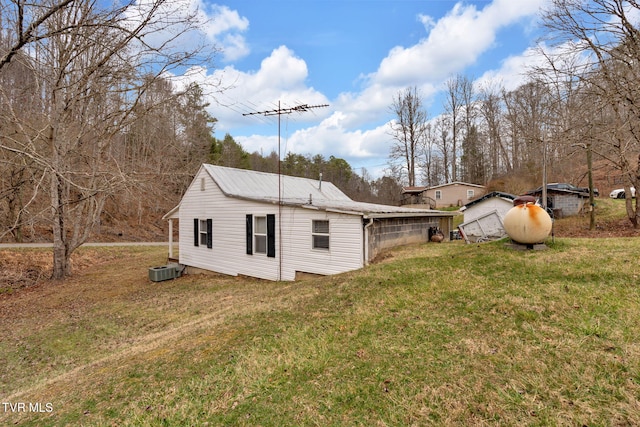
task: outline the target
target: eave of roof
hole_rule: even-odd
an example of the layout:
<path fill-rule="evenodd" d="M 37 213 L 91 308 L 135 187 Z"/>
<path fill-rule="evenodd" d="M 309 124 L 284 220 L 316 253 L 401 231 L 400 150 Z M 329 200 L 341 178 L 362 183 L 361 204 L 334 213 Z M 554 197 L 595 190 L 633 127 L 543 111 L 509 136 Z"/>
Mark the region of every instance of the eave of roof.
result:
<path fill-rule="evenodd" d="M 457 181 L 449 183 L 443 184 L 442 184 L 426 188 L 429 190 L 434 189 L 436 189 L 449 186 L 460 185 L 479 188 L 486 188 L 485 186 L 481 185 L 468 183 Z"/>
<path fill-rule="evenodd" d="M 464 205 L 467 209 L 468 207 L 479 203 L 483 201 L 491 198 L 496 197 L 503 199 L 507 201 L 513 201 L 517 196 L 513 195 L 513 194 L 496 191 L 486 194 L 481 197 L 470 202 Z"/>
<path fill-rule="evenodd" d="M 357 215 L 367 218 L 414 217 L 451 217 L 458 214 L 455 212 L 442 211 L 427 209 L 418 209 L 353 201 L 334 185 L 329 182 L 321 183 L 317 180 L 307 179 L 267 173 L 216 166 L 206 164 L 202 165 L 226 197 L 255 202 L 320 210 L 351 215 Z M 179 205 L 163 216 L 163 219 L 178 218 Z M 280 195 L 277 190 L 280 183 L 284 188 Z"/>

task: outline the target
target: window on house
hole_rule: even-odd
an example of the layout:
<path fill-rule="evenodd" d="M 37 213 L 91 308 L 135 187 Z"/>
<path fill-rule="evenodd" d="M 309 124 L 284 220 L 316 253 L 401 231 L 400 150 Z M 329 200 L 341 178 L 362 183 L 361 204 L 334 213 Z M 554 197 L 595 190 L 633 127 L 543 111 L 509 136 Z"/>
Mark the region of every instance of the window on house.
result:
<path fill-rule="evenodd" d="M 471 200 L 474 196 L 474 191 L 473 189 L 469 189 L 468 191 L 467 189 L 467 199 Z"/>
<path fill-rule="evenodd" d="M 267 222 L 265 216 L 255 216 L 254 233 L 254 252 L 263 254 L 267 252 Z"/>
<path fill-rule="evenodd" d="M 207 244 L 208 233 L 207 232 L 207 220 L 202 220 L 201 218 L 199 226 L 200 244 L 200 245 L 204 245 L 203 246 Z"/>
<path fill-rule="evenodd" d="M 435 199 L 437 200 L 441 200 L 442 198 L 442 191 L 440 190 L 435 190 Z"/>
<path fill-rule="evenodd" d="M 212 248 L 213 238 L 213 227 L 212 219 L 202 219 L 194 218 L 194 246 L 205 246 L 208 248 Z"/>
<path fill-rule="evenodd" d="M 328 250 L 330 246 L 329 224 L 329 220 L 312 220 L 312 245 L 313 249 L 323 249 Z"/>
<path fill-rule="evenodd" d="M 266 253 L 267 257 L 276 257 L 276 232 L 275 227 L 276 223 L 274 214 L 268 214 L 265 216 L 254 216 L 251 214 L 246 214 L 246 254 L 251 255 L 255 253 Z"/>
<path fill-rule="evenodd" d="M 203 176 L 200 181 L 200 190 L 203 191 L 205 190 L 205 179 Z"/>

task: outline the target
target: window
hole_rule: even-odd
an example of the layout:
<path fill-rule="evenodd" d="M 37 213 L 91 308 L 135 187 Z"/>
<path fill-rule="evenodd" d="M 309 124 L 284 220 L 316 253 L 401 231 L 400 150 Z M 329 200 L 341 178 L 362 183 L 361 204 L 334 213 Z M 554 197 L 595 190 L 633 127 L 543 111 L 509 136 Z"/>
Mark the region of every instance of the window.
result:
<path fill-rule="evenodd" d="M 202 220 L 201 218 L 199 226 L 200 244 L 201 245 L 206 245 L 208 236 L 207 229 L 207 220 Z"/>
<path fill-rule="evenodd" d="M 330 246 L 329 225 L 329 220 L 312 220 L 312 245 L 313 249 L 323 249 L 328 250 Z"/>
<path fill-rule="evenodd" d="M 267 250 L 267 232 L 266 217 L 259 217 L 255 217 L 254 232 L 254 247 L 255 253 L 260 253 L 264 254 Z"/>
<path fill-rule="evenodd" d="M 246 214 L 246 254 L 251 255 L 255 253 L 266 253 L 267 257 L 275 257 L 276 250 L 275 249 L 275 214 L 268 214 L 265 216 L 257 216 L 255 217 L 251 214 Z"/>
<path fill-rule="evenodd" d="M 203 176 L 200 181 L 200 189 L 201 191 L 205 191 L 205 179 Z"/>
<path fill-rule="evenodd" d="M 469 189 L 468 191 L 467 189 L 467 199 L 471 200 L 472 198 L 473 200 L 474 195 L 474 191 L 473 189 Z"/>
<path fill-rule="evenodd" d="M 440 190 L 435 190 L 435 199 L 437 200 L 441 200 L 442 198 L 442 191 Z"/>
<path fill-rule="evenodd" d="M 194 218 L 194 246 L 205 246 L 208 248 L 212 248 L 212 242 L 213 244 L 212 236 L 213 238 L 212 227 L 213 229 L 212 219 L 202 219 Z"/>

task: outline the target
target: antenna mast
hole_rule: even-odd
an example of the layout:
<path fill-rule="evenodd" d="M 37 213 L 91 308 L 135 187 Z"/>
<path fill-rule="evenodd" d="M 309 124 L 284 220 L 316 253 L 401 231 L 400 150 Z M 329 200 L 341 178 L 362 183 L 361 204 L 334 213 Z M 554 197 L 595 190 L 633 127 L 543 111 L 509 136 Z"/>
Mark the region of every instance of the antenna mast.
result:
<path fill-rule="evenodd" d="M 278 108 L 269 110 L 259 111 L 248 113 L 244 113 L 243 116 L 261 115 L 266 116 L 278 116 L 278 247 L 279 257 L 278 280 L 281 281 L 282 263 L 282 209 L 282 197 L 281 174 L 281 116 L 285 114 L 290 114 L 296 112 L 307 112 L 312 109 L 319 108 L 328 107 L 328 104 L 315 105 L 301 104 L 293 107 L 283 108 L 282 109 L 280 101 L 278 101 Z"/>

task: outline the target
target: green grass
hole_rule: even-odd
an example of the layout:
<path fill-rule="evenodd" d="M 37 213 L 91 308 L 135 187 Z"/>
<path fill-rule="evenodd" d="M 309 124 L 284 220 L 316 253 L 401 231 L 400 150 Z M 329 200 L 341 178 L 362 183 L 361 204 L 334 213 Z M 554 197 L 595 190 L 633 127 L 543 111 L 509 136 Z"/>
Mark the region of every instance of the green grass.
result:
<path fill-rule="evenodd" d="M 0 401 L 5 402 L 52 402 L 52 413 L 13 413 L 0 411 L 0 423 L 23 425 L 201 425 L 322 426 L 367 425 L 640 425 L 640 239 L 621 239 L 558 239 L 545 251 L 518 252 L 505 248 L 502 241 L 474 246 L 454 243 L 414 246 L 393 251 L 390 259 L 357 272 L 291 283 L 275 283 L 243 278 L 191 276 L 152 285 L 146 278 L 146 267 L 162 263 L 162 249 L 125 252 L 117 262 L 88 269 L 64 285 L 1 298 L 0 310 L 7 314 L 17 302 L 27 302 L 33 312 L 9 319 L 0 333 Z M 105 278 L 117 273 L 116 281 Z"/>

